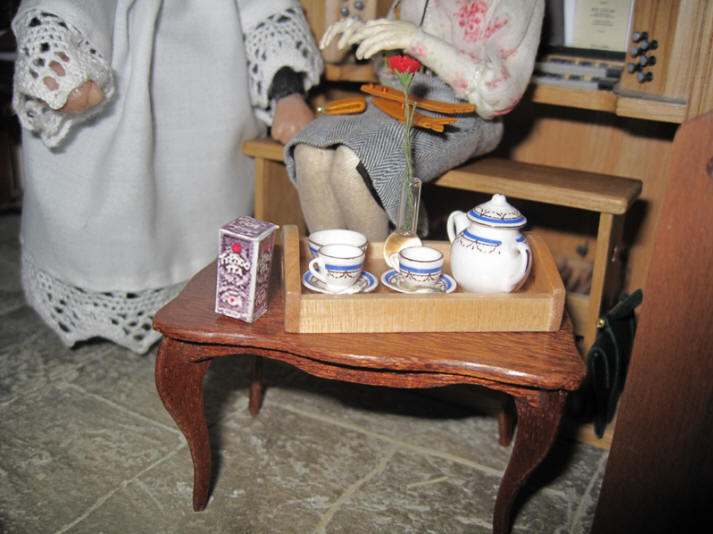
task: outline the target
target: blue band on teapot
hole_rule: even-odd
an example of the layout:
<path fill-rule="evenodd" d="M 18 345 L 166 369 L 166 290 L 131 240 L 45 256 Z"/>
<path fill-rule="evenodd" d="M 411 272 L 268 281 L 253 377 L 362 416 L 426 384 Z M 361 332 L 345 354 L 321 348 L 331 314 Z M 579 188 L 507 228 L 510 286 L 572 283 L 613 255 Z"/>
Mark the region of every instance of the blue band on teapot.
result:
<path fill-rule="evenodd" d="M 523 215 L 515 219 L 506 219 L 489 217 L 479 214 L 472 209 L 468 212 L 468 216 L 477 221 L 480 221 L 486 223 L 493 223 L 503 225 L 520 225 L 526 223 L 526 219 Z"/>
<path fill-rule="evenodd" d="M 481 242 L 498 246 L 502 244 L 502 241 L 482 237 L 471 233 L 466 229 L 462 233 L 463 236 L 471 240 Z M 526 241 L 525 235 L 520 235 L 516 240 L 516 242 L 522 242 Z"/>
<path fill-rule="evenodd" d="M 462 233 L 463 236 L 471 240 L 481 242 L 498 246 L 502 244 L 502 242 L 498 240 L 491 239 L 482 237 L 471 233 L 466 229 Z"/>

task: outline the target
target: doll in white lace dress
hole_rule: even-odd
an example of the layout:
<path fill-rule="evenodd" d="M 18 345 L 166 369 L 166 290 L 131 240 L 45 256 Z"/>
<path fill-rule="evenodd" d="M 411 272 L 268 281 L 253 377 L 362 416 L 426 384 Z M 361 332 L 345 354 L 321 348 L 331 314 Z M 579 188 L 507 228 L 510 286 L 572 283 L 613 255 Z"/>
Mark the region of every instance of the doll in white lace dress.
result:
<path fill-rule="evenodd" d="M 401 85 L 385 64 L 379 52 L 406 53 L 419 61 L 425 69 L 416 73 L 409 91 L 416 96 L 454 103 L 466 101 L 476 105 L 475 114 L 460 115 L 457 122 L 441 133 L 415 128 L 412 134 L 413 174 L 424 181 L 429 181 L 472 157 L 492 151 L 502 138 L 503 124 L 498 118 L 511 110 L 522 96 L 530 79 L 539 42 L 544 8 L 544 0 L 396 0 L 387 18 L 364 22 L 347 17 L 328 28 L 321 42 L 326 47 L 336 38 L 340 49 L 356 45 L 356 58 L 372 58 L 381 83 L 401 90 Z M 311 231 L 334 227 L 350 228 L 366 234 L 370 240 L 383 240 L 397 219 L 400 182 L 407 172 L 403 150 L 403 126 L 370 103 L 363 114 L 319 117 L 294 137 L 286 146 L 285 159 L 290 176 L 297 188 L 306 222 Z"/>
<path fill-rule="evenodd" d="M 146 351 L 160 336 L 150 328 L 153 313 L 176 294 L 185 281 L 216 257 L 219 227 L 238 216 L 252 213 L 253 183 L 252 161 L 241 153 L 242 141 L 262 135 L 271 124 L 273 137 L 285 142 L 313 117 L 302 95 L 319 80 L 323 63 L 298 0 L 246 0 L 211 2 L 203 0 L 24 0 L 12 22 L 19 49 L 15 69 L 13 105 L 23 127 L 24 190 L 21 232 L 23 285 L 28 302 L 68 345 L 94 337 L 106 338 L 140 353 Z"/>

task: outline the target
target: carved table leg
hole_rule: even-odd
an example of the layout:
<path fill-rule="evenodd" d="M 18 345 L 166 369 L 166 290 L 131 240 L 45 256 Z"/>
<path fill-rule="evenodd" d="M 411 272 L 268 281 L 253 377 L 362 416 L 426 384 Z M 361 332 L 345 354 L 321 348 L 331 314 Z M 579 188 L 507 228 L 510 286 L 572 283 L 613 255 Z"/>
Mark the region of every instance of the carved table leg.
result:
<path fill-rule="evenodd" d="M 251 415 L 257 415 L 260 409 L 262 400 L 262 377 L 263 359 L 259 356 L 253 356 L 252 374 L 249 391 L 249 403 L 248 407 Z"/>
<path fill-rule="evenodd" d="M 515 424 L 515 420 L 512 405 L 512 400 L 510 396 L 505 396 L 501 401 L 500 410 L 498 413 L 499 439 L 499 444 L 503 446 L 508 446 L 512 440 Z"/>
<path fill-rule="evenodd" d="M 493 530 L 494 534 L 506 534 L 510 528 L 510 516 L 515 498 L 520 488 L 530 474 L 545 457 L 551 448 L 557 433 L 567 395 L 566 391 L 541 391 L 536 399 L 515 398 L 518 420 L 515 441 L 509 462 L 501 482 L 494 510 Z"/>
<path fill-rule="evenodd" d="M 156 384 L 159 395 L 164 405 L 186 438 L 191 452 L 194 469 L 193 509 L 197 511 L 205 508 L 209 496 L 211 472 L 211 453 L 203 400 L 203 379 L 212 360 L 195 361 L 200 358 L 201 346 L 188 344 L 164 337 L 159 347 L 156 364 Z"/>

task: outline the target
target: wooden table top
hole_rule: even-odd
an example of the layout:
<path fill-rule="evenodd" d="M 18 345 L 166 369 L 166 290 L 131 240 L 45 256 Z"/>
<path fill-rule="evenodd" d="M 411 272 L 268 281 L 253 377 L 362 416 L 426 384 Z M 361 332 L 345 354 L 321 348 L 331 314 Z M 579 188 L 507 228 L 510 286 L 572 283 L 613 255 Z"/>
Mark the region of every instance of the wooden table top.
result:
<path fill-rule="evenodd" d="M 178 297 L 159 310 L 152 325 L 167 337 L 193 343 L 217 345 L 234 345 L 288 353 L 330 364 L 375 370 L 417 373 L 439 373 L 472 377 L 483 381 L 546 390 L 576 390 L 584 380 L 586 369 L 575 343 L 571 321 L 566 316 L 561 330 L 554 332 L 483 332 L 477 333 L 447 332 L 324 334 L 287 333 L 284 329 L 284 303 L 281 280 L 281 247 L 276 245 L 272 261 L 272 274 L 268 312 L 252 324 L 215 313 L 216 261 L 207 266 L 190 281 Z"/>

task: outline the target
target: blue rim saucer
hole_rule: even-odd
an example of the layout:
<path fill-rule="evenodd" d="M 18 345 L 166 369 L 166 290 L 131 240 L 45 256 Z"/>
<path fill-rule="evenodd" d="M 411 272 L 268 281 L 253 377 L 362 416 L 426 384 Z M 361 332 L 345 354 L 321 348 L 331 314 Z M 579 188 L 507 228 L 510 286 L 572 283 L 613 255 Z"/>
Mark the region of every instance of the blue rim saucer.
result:
<path fill-rule="evenodd" d="M 401 293 L 412 294 L 421 294 L 417 289 L 408 289 L 400 286 L 400 277 L 397 270 L 392 269 L 385 272 L 381 275 L 381 282 L 388 288 Z M 445 293 L 450 293 L 454 291 L 457 285 L 454 279 L 443 272 L 440 277 L 445 284 Z"/>
<path fill-rule="evenodd" d="M 302 284 L 310 290 L 322 293 L 336 295 L 341 295 L 361 293 L 367 293 L 373 290 L 377 287 L 378 283 L 377 279 L 370 273 L 366 271 L 362 271 L 360 278 L 356 281 L 350 290 L 341 293 L 328 289 L 322 281 L 313 276 L 311 272 L 307 270 L 302 277 Z"/>

